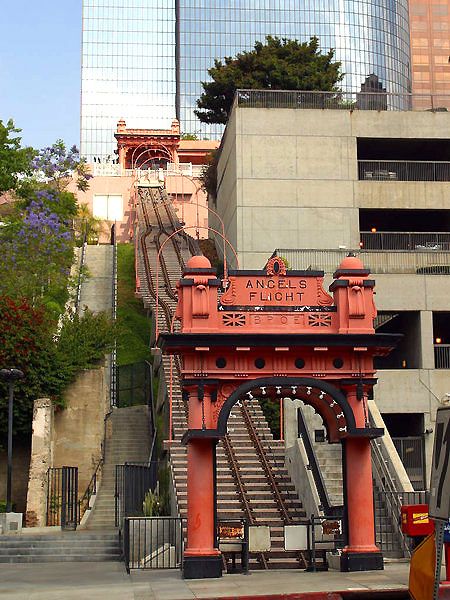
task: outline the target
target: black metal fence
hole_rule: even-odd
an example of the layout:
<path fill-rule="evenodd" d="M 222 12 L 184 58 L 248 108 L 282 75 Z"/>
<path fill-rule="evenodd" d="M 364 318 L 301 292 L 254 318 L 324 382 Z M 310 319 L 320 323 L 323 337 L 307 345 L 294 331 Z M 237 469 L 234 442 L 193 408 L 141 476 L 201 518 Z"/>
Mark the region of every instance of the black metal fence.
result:
<path fill-rule="evenodd" d="M 123 539 L 123 549 L 125 564 L 128 573 L 132 569 L 181 569 L 183 554 L 183 520 L 179 517 L 171 517 L 159 516 L 157 517 L 128 517 L 124 518 Z"/>
<path fill-rule="evenodd" d="M 241 519 L 237 520 L 219 520 L 217 524 L 217 546 L 222 552 L 228 573 L 232 573 L 239 572 L 248 573 L 249 567 L 249 525 L 247 519 Z M 229 565 L 228 557 L 232 559 Z"/>
<path fill-rule="evenodd" d="M 360 248 L 366 250 L 382 250 L 384 251 L 395 250 L 411 252 L 437 252 L 448 251 L 450 248 L 450 234 L 446 232 L 424 232 L 378 231 L 360 231 Z"/>
<path fill-rule="evenodd" d="M 143 503 L 148 492 L 155 490 L 157 482 L 158 463 L 154 461 L 149 464 L 132 464 L 116 465 L 115 484 L 115 525 L 122 529 L 123 521 L 126 517 L 143 516 Z"/>
<path fill-rule="evenodd" d="M 392 440 L 400 457 L 411 482 L 415 490 L 423 490 L 426 488 L 425 459 L 424 436 L 411 436 L 409 437 L 393 437 Z"/>
<path fill-rule="evenodd" d="M 445 182 L 450 181 L 450 162 L 438 161 L 403 161 L 381 160 L 358 160 L 358 180 L 381 181 L 422 181 Z"/>
<path fill-rule="evenodd" d="M 429 491 L 423 491 L 406 492 L 400 491 L 396 492 L 380 491 L 375 490 L 374 495 L 375 521 L 376 527 L 376 543 L 385 556 L 395 558 L 409 557 L 413 547 L 413 540 L 403 535 L 400 528 L 401 518 L 399 506 L 405 505 L 428 504 L 429 500 Z"/>
<path fill-rule="evenodd" d="M 47 474 L 47 505 L 46 518 L 47 526 L 61 526 L 62 529 L 76 529 L 80 519 L 80 514 L 78 498 L 78 467 L 63 466 L 58 468 L 49 468 Z"/>
<path fill-rule="evenodd" d="M 117 388 L 117 392 L 116 403 L 118 407 L 122 407 L 149 404 L 149 399 L 152 393 L 152 376 L 151 365 L 146 362 L 140 362 L 127 365 L 121 365 L 116 368 L 117 380 L 116 384 Z"/>
<path fill-rule="evenodd" d="M 308 554 L 310 558 L 310 563 L 307 570 L 313 572 L 327 568 L 325 557 L 325 552 L 329 551 L 334 552 L 343 548 L 346 544 L 345 521 L 343 513 L 330 516 L 320 516 L 312 515 L 308 524 Z"/>

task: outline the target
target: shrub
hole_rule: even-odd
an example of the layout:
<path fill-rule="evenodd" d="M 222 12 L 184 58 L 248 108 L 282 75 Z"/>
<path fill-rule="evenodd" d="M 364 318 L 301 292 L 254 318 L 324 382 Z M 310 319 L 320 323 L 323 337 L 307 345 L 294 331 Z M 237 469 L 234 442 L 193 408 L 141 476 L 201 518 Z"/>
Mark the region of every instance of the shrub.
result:
<path fill-rule="evenodd" d="M 149 490 L 146 494 L 143 503 L 143 515 L 146 517 L 150 517 L 159 515 L 159 498 L 157 494 Z"/>
<path fill-rule="evenodd" d="M 55 340 L 56 321 L 49 316 L 49 311 L 42 305 L 35 307 L 26 299 L 16 300 L 0 295 L 0 321 L 3 325 L 0 331 L 0 365 L 7 367 L 11 366 L 23 370 L 25 377 L 15 385 L 14 418 L 14 433 L 28 433 L 31 427 L 33 403 L 37 397 L 50 397 L 57 406 L 64 406 L 63 391 L 76 377 L 81 370 L 99 366 L 105 354 L 112 349 L 114 341 L 114 325 L 105 313 L 94 314 L 86 310 L 80 315 L 75 315 L 71 320 L 68 316 L 63 319 L 59 338 Z M 0 381 L 0 447 L 5 438 L 7 430 L 7 414 L 8 388 L 6 383 Z"/>

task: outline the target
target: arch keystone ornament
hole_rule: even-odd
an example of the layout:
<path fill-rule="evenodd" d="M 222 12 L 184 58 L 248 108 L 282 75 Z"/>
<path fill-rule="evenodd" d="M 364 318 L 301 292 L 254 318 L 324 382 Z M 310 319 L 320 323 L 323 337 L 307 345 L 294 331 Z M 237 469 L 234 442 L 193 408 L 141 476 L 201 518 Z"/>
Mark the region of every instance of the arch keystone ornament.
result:
<path fill-rule="evenodd" d="M 383 435 L 383 430 L 372 428 L 368 421 L 367 398 L 376 382 L 373 358 L 389 354 L 401 336 L 375 333 L 373 323 L 376 313 L 373 296 L 375 283 L 360 260 L 353 256 L 346 257 L 336 271 L 328 294 L 323 287 L 324 272 L 320 271 L 288 270 L 281 257 L 273 257 L 263 271 L 249 270 L 231 271 L 221 296 L 218 292 L 222 284 L 206 258 L 197 256 L 190 259 L 178 284 L 178 303 L 176 316 L 182 326 L 177 333 L 161 333 L 158 342 L 163 352 L 181 356 L 182 385 L 189 409 L 188 428 L 183 437 L 188 456 L 187 491 L 188 495 L 187 538 L 183 567 L 184 578 L 220 577 L 222 569 L 221 555 L 215 544 L 216 501 L 215 452 L 217 441 L 225 435 L 230 411 L 237 402 L 255 397 L 299 399 L 313 407 L 322 417 L 330 443 L 341 443 L 343 447 L 343 474 L 347 543 L 342 553 L 341 570 L 350 571 L 383 569 L 382 555 L 375 543 L 370 439 Z"/>

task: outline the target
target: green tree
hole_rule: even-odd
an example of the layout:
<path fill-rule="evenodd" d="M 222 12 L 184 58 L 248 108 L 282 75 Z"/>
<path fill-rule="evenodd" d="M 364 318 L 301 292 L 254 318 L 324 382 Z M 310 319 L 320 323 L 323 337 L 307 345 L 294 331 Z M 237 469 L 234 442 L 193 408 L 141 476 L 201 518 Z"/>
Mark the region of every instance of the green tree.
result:
<path fill-rule="evenodd" d="M 215 60 L 214 66 L 207 71 L 213 81 L 202 82 L 204 91 L 197 101 L 198 110 L 193 111 L 201 122 L 225 124 L 228 120 L 236 89 L 305 90 L 338 91 L 336 87 L 343 77 L 340 70 L 342 63 L 334 61 L 334 49 L 324 54 L 320 51 L 318 38 L 314 37 L 307 42 L 267 36 L 266 43 L 256 42 L 253 50 L 238 53 L 235 58 L 227 57 L 223 61 Z"/>
<path fill-rule="evenodd" d="M 105 223 L 100 218 L 94 217 L 87 203 L 83 203 L 78 206 L 77 213 L 74 222 L 75 231 L 78 240 L 82 241 L 86 238 L 87 243 L 97 243 L 100 235 L 105 229 Z"/>
<path fill-rule="evenodd" d="M 14 433 L 28 433 L 31 427 L 33 403 L 36 398 L 50 397 L 57 406 L 64 406 L 63 393 L 65 389 L 83 369 L 95 368 L 101 365 L 105 354 L 113 348 L 115 329 L 110 318 L 104 313 L 92 313 L 86 309 L 81 315 L 65 316 L 62 320 L 59 336 L 55 337 L 56 321 L 44 305 L 33 305 L 25 298 L 14 299 L 0 294 L 0 364 L 2 368 L 11 366 L 22 369 L 26 378 L 17 383 L 15 392 L 14 413 Z M 7 428 L 7 412 L 8 392 L 6 383 L 0 381 L 0 447 L 5 443 Z"/>
<path fill-rule="evenodd" d="M 72 176 L 75 175 L 77 189 L 84 192 L 89 188 L 89 180 L 92 176 L 85 158 L 81 158 L 77 147 L 73 146 L 67 150 L 63 140 L 57 140 L 53 145 L 40 150 L 34 158 L 32 162 L 32 167 L 35 171 L 47 183 L 58 192 L 66 190 Z"/>
<path fill-rule="evenodd" d="M 202 188 L 208 195 L 210 197 L 215 200 L 217 192 L 217 172 L 218 154 L 216 150 L 213 150 L 209 155 L 207 159 L 207 163 L 203 169 L 201 174 L 200 179 L 202 183 Z"/>
<path fill-rule="evenodd" d="M 21 148 L 21 136 L 14 136 L 22 131 L 16 128 L 12 119 L 9 119 L 5 126 L 2 120 L 0 120 L 0 193 L 12 190 L 16 190 L 20 185 L 21 179 L 21 175 L 29 175 L 31 172 L 31 162 L 36 152 L 30 147 Z"/>
<path fill-rule="evenodd" d="M 182 133 L 180 137 L 181 140 L 186 140 L 193 141 L 198 140 L 198 136 L 196 134 L 192 133 Z"/>

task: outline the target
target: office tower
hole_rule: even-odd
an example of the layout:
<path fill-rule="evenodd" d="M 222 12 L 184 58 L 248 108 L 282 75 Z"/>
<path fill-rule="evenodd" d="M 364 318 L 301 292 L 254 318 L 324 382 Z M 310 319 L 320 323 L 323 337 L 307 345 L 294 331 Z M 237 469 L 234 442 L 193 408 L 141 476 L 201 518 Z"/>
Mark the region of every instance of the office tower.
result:
<path fill-rule="evenodd" d="M 179 20 L 181 129 L 209 135 L 211 130 L 219 135 L 223 129 L 201 124 L 192 112 L 202 89 L 199 82 L 207 78 L 207 69 L 213 65 L 214 59 L 233 55 L 244 49 L 252 49 L 255 41 L 264 40 L 266 35 L 299 39 L 304 42 L 314 35 L 318 36 L 323 52 L 334 47 L 336 60 L 341 61 L 345 77 L 341 87 L 347 90 L 358 91 L 368 75 L 375 74 L 384 89 L 392 93 L 410 92 L 408 0 L 305 0 L 301 2 L 290 0 L 180 0 Z"/>
<path fill-rule="evenodd" d="M 426 95 L 432 93 L 440 96 L 436 107 L 450 107 L 450 0 L 410 0 L 411 61 L 412 65 L 412 78 L 413 92 Z M 447 99 L 441 96 L 447 93 Z"/>
<path fill-rule="evenodd" d="M 114 135 L 119 118 L 124 118 L 130 127 L 167 129 L 175 114 L 175 13 L 173 2 L 161 0 L 83 0 L 82 47 L 81 144 L 81 152 L 90 162 L 105 161 L 108 157 L 115 158 L 116 141 Z"/>
<path fill-rule="evenodd" d="M 290 0 L 90 0 L 83 0 L 82 98 L 81 115 L 81 152 L 91 160 L 95 157 L 104 160 L 115 148 L 113 134 L 118 120 L 123 117 L 129 127 L 167 128 L 174 116 L 180 120 L 182 131 L 204 137 L 219 136 L 223 128 L 201 124 L 192 112 L 202 91 L 201 82 L 208 79 L 207 71 L 216 58 L 235 55 L 239 51 L 252 48 L 256 40 L 263 40 L 268 35 L 306 40 L 316 34 L 324 51 L 334 47 L 345 74 L 343 89 L 358 91 L 368 75 L 375 75 L 383 88 L 392 93 L 410 92 L 408 0 L 305 0 L 301 3 Z"/>

